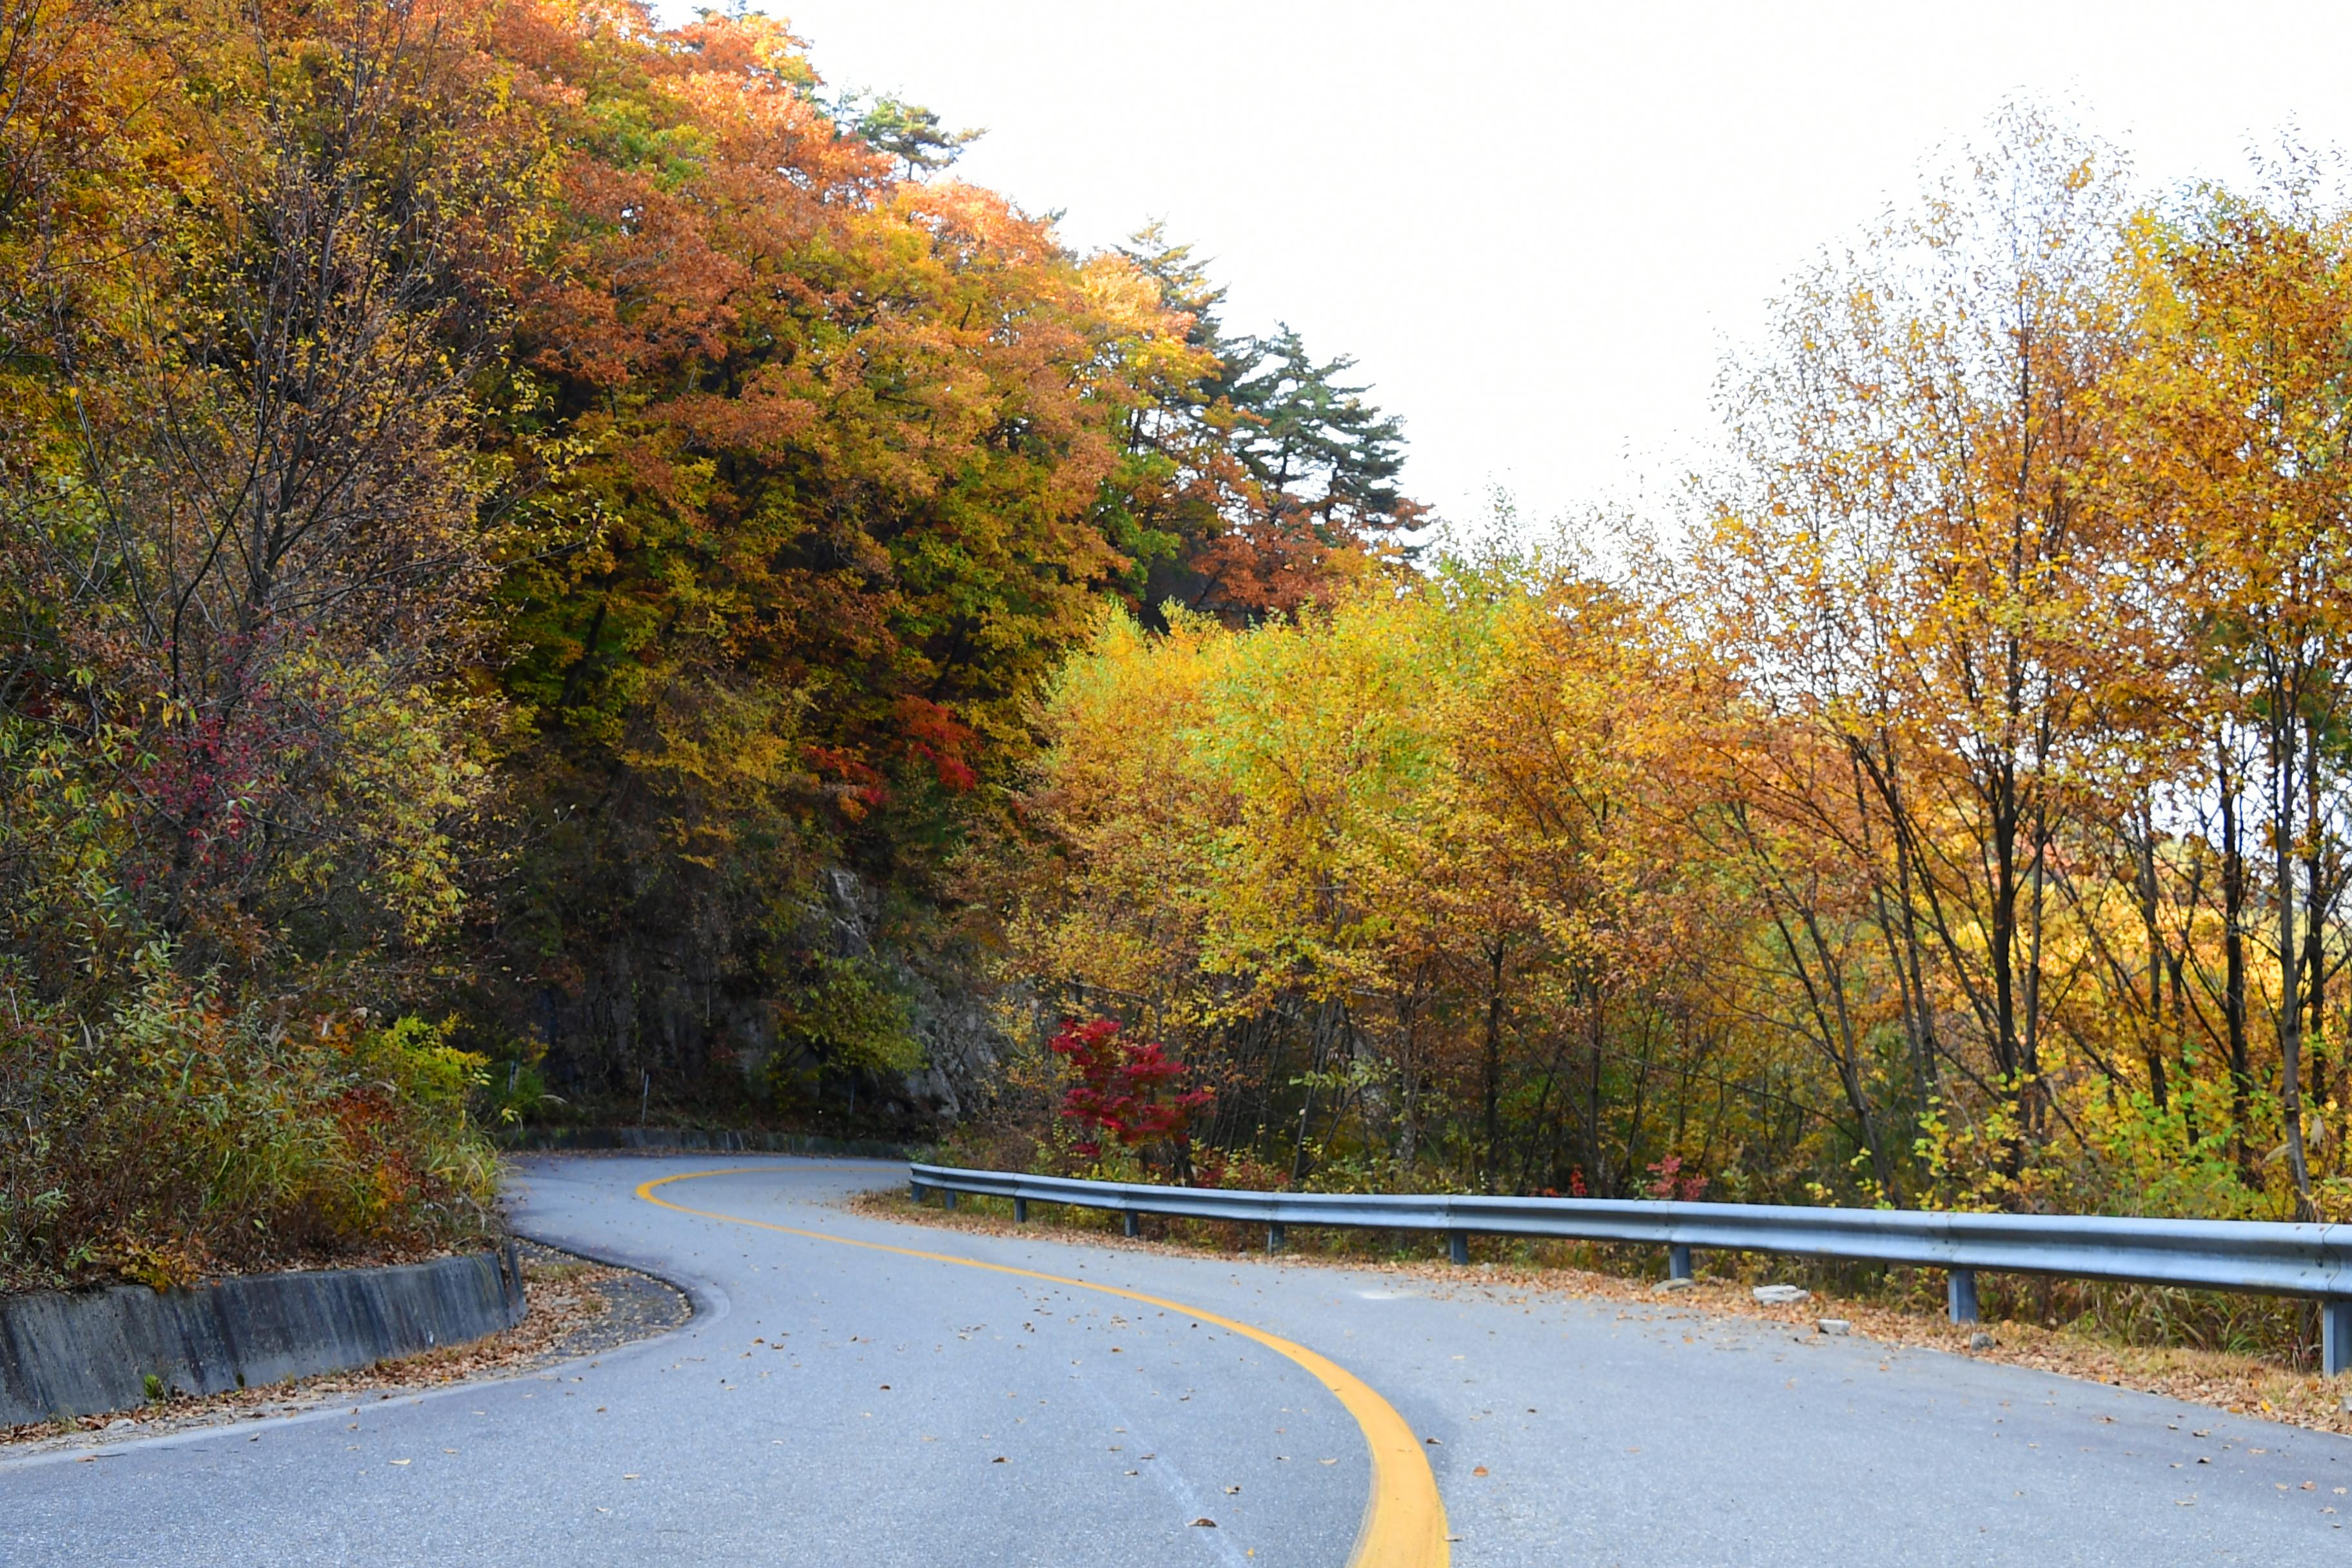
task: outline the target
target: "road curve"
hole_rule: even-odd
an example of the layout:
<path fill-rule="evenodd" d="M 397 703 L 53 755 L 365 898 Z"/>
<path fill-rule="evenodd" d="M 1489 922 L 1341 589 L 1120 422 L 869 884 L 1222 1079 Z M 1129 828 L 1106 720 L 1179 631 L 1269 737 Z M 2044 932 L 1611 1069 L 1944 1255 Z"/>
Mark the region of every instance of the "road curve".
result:
<path fill-rule="evenodd" d="M 530 1236 L 661 1272 L 696 1296 L 695 1321 L 667 1337 L 524 1378 L 111 1447 L 105 1457 L 0 1459 L 0 1560 L 11 1563 L 371 1563 L 1343 1564 L 1356 1549 L 1368 1502 L 1391 1494 L 1392 1537 L 1428 1561 L 1452 1533 L 1456 1563 L 2161 1563 L 2270 1561 L 2346 1546 L 2352 1442 L 2010 1367 L 1692 1314 L 1344 1270 L 895 1226 L 845 1213 L 840 1196 L 901 1178 L 888 1164 L 737 1157 L 716 1161 L 540 1158 L 517 1165 L 517 1222 Z M 1417 1516 L 1398 1433 L 1416 1442 L 1444 1502 Z"/>
<path fill-rule="evenodd" d="M 853 1238 L 679 1204 L 659 1194 L 658 1188 L 746 1173 L 727 1171 L 676 1174 L 649 1180 L 635 1188 L 638 1198 L 677 1212 L 809 1240 L 818 1240 L 1077 1290 L 1157 1310 L 1160 1319 L 1173 1314 L 1192 1329 L 1217 1328 L 1273 1351 L 1311 1375 L 1355 1420 L 1364 1438 L 1371 1469 L 1367 1505 L 1349 1562 L 1351 1568 L 1445 1568 L 1451 1558 L 1444 1513 L 1423 1445 L 1399 1414 L 1358 1377 L 1316 1352 L 1244 1322 L 1126 1287 L 925 1249 Z M 1192 1525 L 1214 1527 L 1214 1521 L 1195 1520 Z"/>

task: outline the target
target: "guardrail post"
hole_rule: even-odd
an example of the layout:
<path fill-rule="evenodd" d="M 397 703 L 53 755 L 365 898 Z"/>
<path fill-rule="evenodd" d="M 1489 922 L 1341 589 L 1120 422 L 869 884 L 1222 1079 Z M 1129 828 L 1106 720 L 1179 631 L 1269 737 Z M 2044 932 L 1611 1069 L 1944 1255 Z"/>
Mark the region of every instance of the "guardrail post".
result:
<path fill-rule="evenodd" d="M 1266 1248 L 1269 1253 L 1276 1253 L 1281 1251 L 1286 1244 L 1286 1234 L 1285 1226 L 1279 1222 L 1270 1222 L 1267 1226 L 1266 1242 Z"/>
<path fill-rule="evenodd" d="M 1456 1230 L 1449 1232 L 1449 1252 L 1451 1262 L 1456 1265 L 1465 1265 L 1469 1262 L 1468 1250 L 1468 1233 Z"/>
<path fill-rule="evenodd" d="M 1139 1237 L 1139 1215 L 1136 1211 L 1129 1210 L 1123 1213 L 1123 1236 L 1131 1238 Z"/>
<path fill-rule="evenodd" d="M 2352 1371 L 2352 1298 L 2322 1299 L 2319 1303 L 2322 1329 L 2322 1366 L 2325 1375 L 2334 1376 Z"/>
<path fill-rule="evenodd" d="M 1013 1216 L 1016 1224 L 1025 1223 L 1028 1217 L 1026 1198 L 1016 1196 L 1013 1201 Z"/>
<path fill-rule="evenodd" d="M 1693 1269 L 1691 1249 L 1687 1245 L 1670 1243 L 1668 1250 L 1668 1279 L 1675 1280 L 1685 1280 L 1693 1278 Z"/>
<path fill-rule="evenodd" d="M 1948 1301 L 1949 1319 L 1953 1323 L 1973 1323 L 1979 1321 L 1979 1314 L 1974 1269 L 1956 1268 L 1948 1271 Z"/>
<path fill-rule="evenodd" d="M 940 1191 L 943 1208 L 949 1211 L 954 1210 L 956 1206 L 957 1193 L 952 1189 L 943 1187 Z"/>
<path fill-rule="evenodd" d="M 919 1205 L 922 1202 L 925 1188 L 921 1183 L 909 1181 L 909 1191 L 910 1202 Z"/>

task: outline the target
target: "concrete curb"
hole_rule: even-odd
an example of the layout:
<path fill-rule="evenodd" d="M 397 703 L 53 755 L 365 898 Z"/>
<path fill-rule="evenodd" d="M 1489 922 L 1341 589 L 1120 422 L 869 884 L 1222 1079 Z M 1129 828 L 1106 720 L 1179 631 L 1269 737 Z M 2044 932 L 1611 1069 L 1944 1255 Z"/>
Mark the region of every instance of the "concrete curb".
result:
<path fill-rule="evenodd" d="M 133 1285 L 77 1294 L 42 1293 L 0 1300 L 0 1425 L 127 1409 L 148 1400 L 150 1377 L 162 1388 L 195 1395 L 358 1367 L 495 1333 L 520 1321 L 525 1310 L 519 1258 L 510 1241 L 503 1249 L 388 1268 L 292 1272 L 233 1278 L 189 1289 L 161 1292 Z"/>

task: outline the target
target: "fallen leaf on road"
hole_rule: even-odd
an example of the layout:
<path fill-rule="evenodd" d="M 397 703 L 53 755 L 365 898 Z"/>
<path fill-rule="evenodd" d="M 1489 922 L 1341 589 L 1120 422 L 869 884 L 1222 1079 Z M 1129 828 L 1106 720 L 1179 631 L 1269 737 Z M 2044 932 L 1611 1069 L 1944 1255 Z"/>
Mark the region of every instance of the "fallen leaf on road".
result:
<path fill-rule="evenodd" d="M 1323 1458 L 1318 1461 L 1320 1464 L 1328 1466 L 1334 1465 L 1338 1462 L 1336 1458 Z"/>
<path fill-rule="evenodd" d="M 1212 1519 L 1205 1517 L 1200 1517 L 1190 1522 L 1192 1527 L 1216 1528 L 1216 1522 Z"/>
<path fill-rule="evenodd" d="M 392 1465 L 396 1466 L 407 1466 L 412 1462 L 406 1458 L 400 1458 L 388 1462 Z"/>
<path fill-rule="evenodd" d="M 1474 1476 L 1484 1477 L 1489 1474 L 1488 1467 L 1479 1466 L 1475 1468 L 1473 1472 Z"/>
<path fill-rule="evenodd" d="M 1005 1457 L 1000 1456 L 993 1458 L 991 1462 L 993 1464 L 1002 1464 L 1008 1463 L 1009 1459 Z"/>

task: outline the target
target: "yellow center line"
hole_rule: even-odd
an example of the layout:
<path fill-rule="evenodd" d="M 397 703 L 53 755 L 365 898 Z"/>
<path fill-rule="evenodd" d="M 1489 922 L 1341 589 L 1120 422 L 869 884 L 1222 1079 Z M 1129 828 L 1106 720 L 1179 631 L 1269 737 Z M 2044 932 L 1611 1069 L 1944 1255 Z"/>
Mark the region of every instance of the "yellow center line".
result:
<path fill-rule="evenodd" d="M 1447 1568 L 1450 1555 L 1444 1510 L 1423 1447 L 1401 1415 L 1370 1387 L 1335 1362 L 1305 1347 L 1247 1323 L 1144 1292 L 1021 1268 L 884 1243 L 867 1241 L 691 1207 L 656 1195 L 656 1187 L 707 1177 L 773 1172 L 772 1166 L 686 1173 L 647 1181 L 635 1189 L 637 1198 L 676 1212 L 803 1237 L 1090 1290 L 1165 1309 L 1245 1337 L 1291 1360 L 1322 1383 L 1355 1419 L 1366 1441 L 1371 1461 L 1372 1485 L 1348 1568 Z"/>

